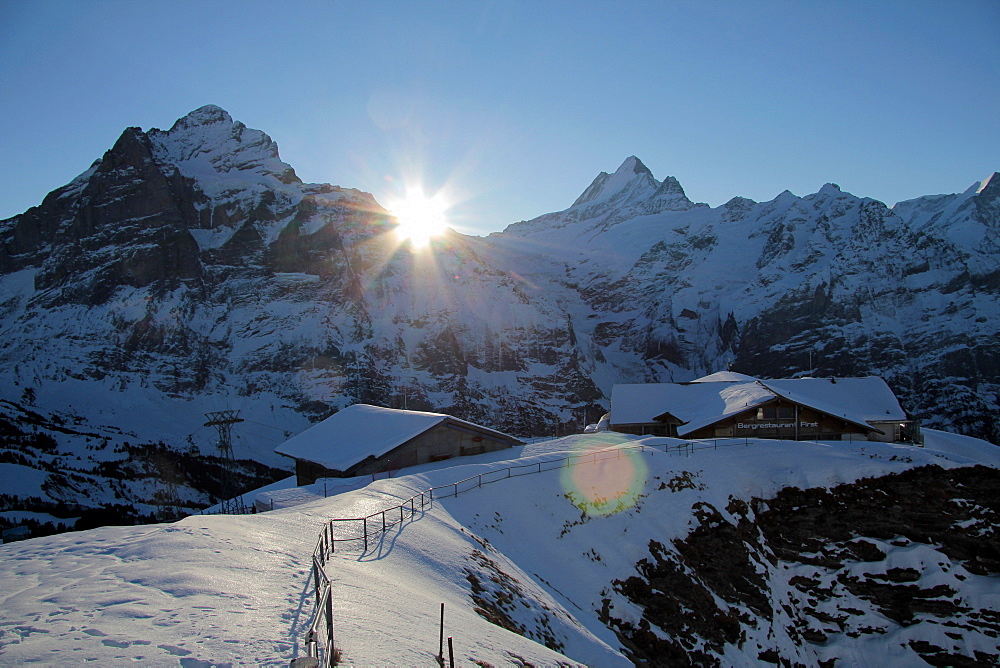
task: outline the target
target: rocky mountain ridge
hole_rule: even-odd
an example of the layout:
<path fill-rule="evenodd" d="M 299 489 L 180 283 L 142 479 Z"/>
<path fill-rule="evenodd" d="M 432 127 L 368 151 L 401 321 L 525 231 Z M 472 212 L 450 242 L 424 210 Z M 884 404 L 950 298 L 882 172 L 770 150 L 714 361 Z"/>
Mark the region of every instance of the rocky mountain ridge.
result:
<path fill-rule="evenodd" d="M 412 253 L 393 237 L 393 218 L 366 192 L 301 181 L 265 133 L 247 128 L 216 106 L 189 113 L 168 131 L 128 128 L 110 150 L 79 177 L 21 215 L 0 222 L 0 398 L 49 417 L 74 416 L 180 451 L 195 446 L 210 452 L 214 436 L 204 425 L 207 411 L 238 408 L 258 426 L 237 428 L 236 456 L 280 467 L 272 447 L 321 417 L 356 402 L 442 411 L 526 436 L 578 430 L 605 412 L 614 382 L 683 381 L 726 367 L 757 376 L 882 374 L 899 395 L 905 408 L 929 424 L 999 441 L 1000 344 L 998 340 L 1000 177 L 995 176 L 961 194 L 925 197 L 895 206 L 853 196 L 831 184 L 804 198 L 785 192 L 763 204 L 737 197 L 717 208 L 690 202 L 675 177 L 658 181 L 634 155 L 613 174 L 601 173 L 572 206 L 480 239 L 449 232 L 425 254 Z M 96 462 L 113 459 L 114 445 L 85 452 L 57 435 L 54 452 L 20 448 L 18 465 L 41 471 L 57 457 L 84 457 L 80 475 L 98 476 Z"/>

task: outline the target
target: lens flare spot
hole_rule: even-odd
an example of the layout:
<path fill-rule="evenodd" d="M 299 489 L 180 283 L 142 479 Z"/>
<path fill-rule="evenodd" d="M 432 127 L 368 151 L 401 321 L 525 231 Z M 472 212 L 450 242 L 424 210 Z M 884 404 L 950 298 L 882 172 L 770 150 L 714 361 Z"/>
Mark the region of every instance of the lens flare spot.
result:
<path fill-rule="evenodd" d="M 562 470 L 561 480 L 566 496 L 583 512 L 595 516 L 615 514 L 633 507 L 641 496 L 647 481 L 648 469 L 640 452 L 634 450 L 590 448 L 575 455 Z"/>

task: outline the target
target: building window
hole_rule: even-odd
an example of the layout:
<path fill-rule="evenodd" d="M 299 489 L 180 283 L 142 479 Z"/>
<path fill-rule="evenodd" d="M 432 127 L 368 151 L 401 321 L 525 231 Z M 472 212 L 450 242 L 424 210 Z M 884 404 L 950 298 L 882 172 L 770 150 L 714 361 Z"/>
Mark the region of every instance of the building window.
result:
<path fill-rule="evenodd" d="M 792 419 L 795 417 L 794 406 L 768 406 L 759 408 L 757 418 L 759 420 Z"/>

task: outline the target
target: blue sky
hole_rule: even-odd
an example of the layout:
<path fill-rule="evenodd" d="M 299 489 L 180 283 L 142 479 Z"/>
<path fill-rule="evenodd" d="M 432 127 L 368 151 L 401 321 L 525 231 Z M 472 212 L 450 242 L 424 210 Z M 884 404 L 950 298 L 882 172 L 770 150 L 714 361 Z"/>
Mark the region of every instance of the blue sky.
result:
<path fill-rule="evenodd" d="M 0 0 L 0 139 L 0 219 L 22 212 L 90 166 L 128 126 L 169 128 L 177 118 L 206 103 L 221 105 L 236 119 L 269 133 L 302 179 L 371 191 L 383 205 L 418 179 L 429 195 L 442 187 L 457 203 L 450 213 L 454 227 L 476 235 L 501 230 L 507 224 L 568 207 L 600 171 L 614 171 L 628 155 L 638 155 L 658 178 L 677 176 L 691 199 L 716 206 L 737 195 L 767 201 L 786 188 L 802 196 L 827 183 L 890 203 L 924 194 L 956 192 L 1000 169 L 1000 1 L 880 2 L 409 1 L 405 2 L 133 2 Z"/>

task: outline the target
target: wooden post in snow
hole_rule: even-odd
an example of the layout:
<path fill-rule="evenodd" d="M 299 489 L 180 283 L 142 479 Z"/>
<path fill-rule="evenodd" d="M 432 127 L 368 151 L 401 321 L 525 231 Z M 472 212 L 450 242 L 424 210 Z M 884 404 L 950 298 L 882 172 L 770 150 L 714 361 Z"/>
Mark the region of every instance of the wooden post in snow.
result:
<path fill-rule="evenodd" d="M 438 658 L 439 662 L 443 665 L 444 658 L 443 655 L 444 628 L 444 615 L 445 605 L 442 601 L 440 612 L 440 624 L 439 647 L 439 653 Z"/>

